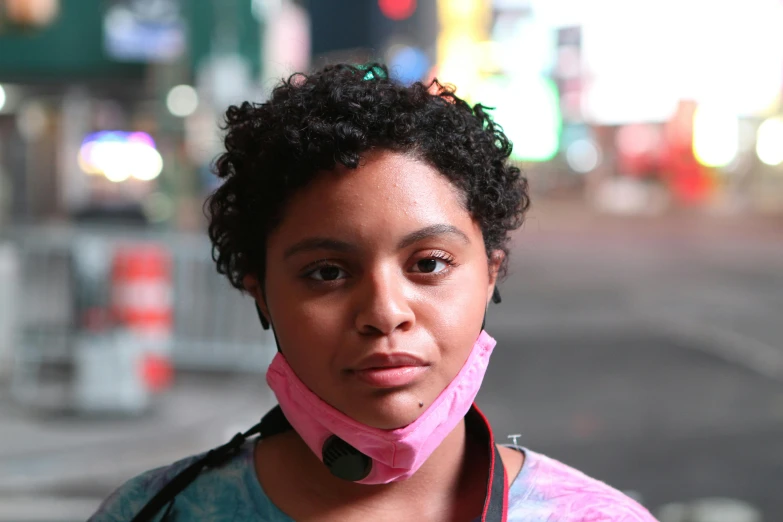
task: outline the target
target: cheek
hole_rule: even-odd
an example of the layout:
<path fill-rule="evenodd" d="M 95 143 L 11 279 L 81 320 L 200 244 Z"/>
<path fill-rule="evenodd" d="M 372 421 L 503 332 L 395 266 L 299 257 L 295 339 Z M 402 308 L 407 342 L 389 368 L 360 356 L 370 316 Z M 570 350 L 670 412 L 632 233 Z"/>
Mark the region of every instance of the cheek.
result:
<path fill-rule="evenodd" d="M 423 305 L 428 310 L 420 315 L 419 321 L 429 329 L 437 330 L 441 333 L 450 333 L 447 338 L 460 332 L 472 332 L 477 336 L 485 308 L 484 300 L 485 293 L 466 288 L 464 284 L 460 287 Z"/>
<path fill-rule="evenodd" d="M 473 263 L 461 270 L 454 279 L 435 292 L 432 296 L 430 315 L 438 321 L 443 327 L 453 334 L 464 331 L 468 335 L 473 334 L 477 337 L 486 306 L 488 278 L 488 270 L 485 263 Z"/>
<path fill-rule="evenodd" d="M 461 353 L 461 358 L 464 360 L 480 332 L 481 324 L 485 313 L 485 309 L 480 295 L 476 295 L 474 299 L 466 302 L 462 302 L 460 306 L 449 307 L 441 316 L 443 318 L 441 324 L 432 328 L 435 338 L 448 343 L 449 347 Z M 455 355 L 444 351 L 443 355 L 451 357 Z"/>
<path fill-rule="evenodd" d="M 486 311 L 486 293 L 487 277 L 480 277 L 481 274 L 475 274 L 469 278 L 460 278 L 453 288 L 426 305 L 427 309 L 420 318 L 422 325 L 428 329 L 433 341 L 438 347 L 440 357 L 439 380 L 438 386 L 441 390 L 449 384 L 461 369 L 468 357 L 480 332 L 480 327 Z"/>
<path fill-rule="evenodd" d="M 339 350 L 341 325 L 337 307 L 307 304 L 289 292 L 290 298 L 283 301 L 275 299 L 276 309 L 272 312 L 281 349 L 291 367 L 297 375 L 313 392 L 322 397 L 327 397 L 327 388 L 329 384 L 329 377 Z"/>

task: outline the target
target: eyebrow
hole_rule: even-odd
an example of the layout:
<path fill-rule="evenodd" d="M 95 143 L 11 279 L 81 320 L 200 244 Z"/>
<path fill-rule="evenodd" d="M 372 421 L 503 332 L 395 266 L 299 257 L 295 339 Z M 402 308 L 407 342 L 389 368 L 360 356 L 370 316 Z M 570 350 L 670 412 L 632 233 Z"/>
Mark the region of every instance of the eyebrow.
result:
<path fill-rule="evenodd" d="M 311 237 L 298 242 L 285 250 L 284 255 L 286 259 L 296 254 L 304 252 L 319 250 L 329 250 L 346 253 L 356 252 L 357 248 L 353 245 L 349 243 L 331 238 L 321 237 Z"/>
<path fill-rule="evenodd" d="M 356 245 L 337 239 L 326 237 L 311 237 L 298 242 L 284 251 L 284 259 L 300 253 L 317 250 L 329 250 L 346 253 L 356 252 L 358 249 Z M 470 244 L 470 240 L 467 235 L 458 228 L 452 225 L 446 224 L 435 224 L 423 228 L 408 234 L 398 243 L 397 248 L 403 249 L 412 245 L 421 240 L 431 238 L 442 236 L 453 236 L 465 244 Z"/>
<path fill-rule="evenodd" d="M 407 235 L 402 239 L 398 245 L 398 249 L 403 249 L 421 240 L 431 238 L 442 236 L 454 236 L 462 242 L 466 244 L 471 244 L 467 235 L 455 226 L 447 224 L 435 224 L 423 228 Z"/>

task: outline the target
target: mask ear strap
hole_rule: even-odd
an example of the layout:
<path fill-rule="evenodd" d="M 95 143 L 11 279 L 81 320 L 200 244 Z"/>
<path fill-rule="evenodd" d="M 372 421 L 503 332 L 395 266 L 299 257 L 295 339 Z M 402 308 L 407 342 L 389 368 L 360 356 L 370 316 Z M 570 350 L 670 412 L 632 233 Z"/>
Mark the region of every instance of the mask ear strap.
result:
<path fill-rule="evenodd" d="M 254 302 L 258 317 L 264 330 L 270 330 L 270 323 L 265 317 L 261 310 L 260 306 L 259 306 L 257 301 Z M 273 333 L 277 349 L 277 351 L 281 353 L 279 342 L 275 331 L 273 329 Z"/>
<path fill-rule="evenodd" d="M 262 312 L 258 303 L 254 298 L 254 302 L 258 317 L 263 329 L 268 331 L 270 328 L 270 324 Z M 259 283 L 260 288 L 261 290 L 261 294 L 266 302 L 266 297 L 263 279 Z"/>
<path fill-rule="evenodd" d="M 263 314 L 257 302 L 254 302 L 258 317 L 262 326 L 264 330 L 268 330 L 270 329 L 270 325 L 269 323 Z"/>

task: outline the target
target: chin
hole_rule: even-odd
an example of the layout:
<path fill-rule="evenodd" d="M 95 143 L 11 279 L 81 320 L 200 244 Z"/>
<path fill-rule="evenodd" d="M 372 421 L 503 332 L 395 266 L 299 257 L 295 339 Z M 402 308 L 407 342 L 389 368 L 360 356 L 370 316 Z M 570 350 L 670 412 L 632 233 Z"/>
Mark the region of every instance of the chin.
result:
<path fill-rule="evenodd" d="M 414 422 L 424 412 L 431 401 L 426 401 L 423 407 L 419 406 L 421 394 L 417 393 L 401 391 L 386 391 L 382 393 L 376 393 L 370 396 L 359 399 L 354 397 L 349 401 L 350 407 L 345 409 L 344 413 L 358 422 L 379 429 L 390 430 L 402 428 Z"/>

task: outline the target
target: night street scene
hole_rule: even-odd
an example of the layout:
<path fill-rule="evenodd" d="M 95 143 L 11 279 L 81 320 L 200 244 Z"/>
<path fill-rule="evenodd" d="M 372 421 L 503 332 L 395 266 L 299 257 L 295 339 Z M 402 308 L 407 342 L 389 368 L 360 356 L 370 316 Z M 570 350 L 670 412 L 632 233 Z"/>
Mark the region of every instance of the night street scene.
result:
<path fill-rule="evenodd" d="M 66 522 L 89 519 L 115 490 L 139 474 L 221 446 L 256 423 L 280 401 L 265 379 L 271 363 L 285 354 L 273 332 L 258 321 L 268 311 L 248 283 L 241 293 L 215 268 L 206 202 L 225 182 L 213 173 L 224 147 L 228 106 L 272 101 L 272 89 L 295 72 L 309 74 L 331 64 L 386 64 L 389 79 L 370 66 L 363 82 L 380 81 L 433 93 L 435 78 L 471 106 L 481 103 L 514 147 L 506 161 L 527 179 L 531 204 L 520 227 L 510 231 L 507 274 L 495 283 L 502 300 L 487 306 L 485 331 L 497 341 L 475 401 L 489 422 L 495 441 L 548 456 L 608 485 L 637 502 L 659 522 L 783 522 L 783 30 L 783 4 L 778 0 L 638 0 L 0 0 L 0 521 Z M 631 521 L 635 518 L 577 518 L 574 514 L 512 521 Z M 348 284 L 311 298 L 337 309 Z M 355 201 L 356 212 L 384 209 L 382 193 L 374 201 Z M 293 520 L 259 474 L 261 489 Z M 354 177 L 374 161 L 368 148 Z"/>

